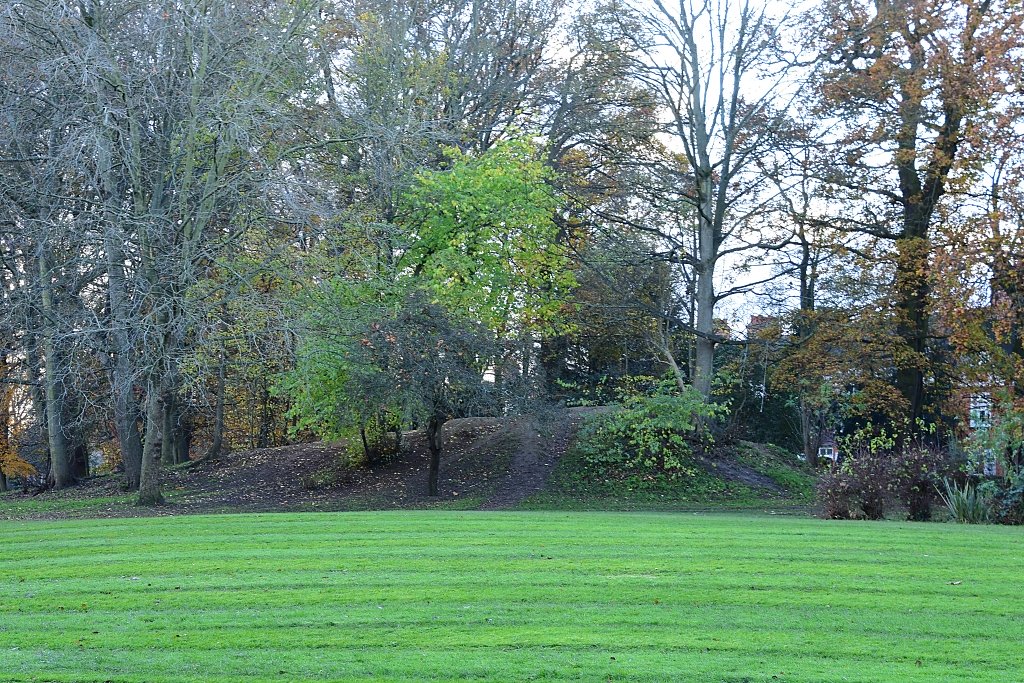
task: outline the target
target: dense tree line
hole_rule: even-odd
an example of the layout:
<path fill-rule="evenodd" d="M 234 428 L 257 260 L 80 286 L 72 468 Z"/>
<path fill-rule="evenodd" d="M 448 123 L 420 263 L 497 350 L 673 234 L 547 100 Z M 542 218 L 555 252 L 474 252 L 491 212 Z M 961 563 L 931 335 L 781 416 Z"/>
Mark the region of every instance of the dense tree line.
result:
<path fill-rule="evenodd" d="M 668 376 L 678 392 L 729 408 L 701 411 L 716 429 L 786 443 L 814 459 L 824 433 L 882 427 L 911 439 L 926 428 L 960 444 L 967 435 L 969 396 L 985 396 L 992 415 L 984 447 L 1019 465 L 1024 404 L 1024 275 L 1021 123 L 1023 9 L 1008 0 L 823 0 L 799 14 L 779 14 L 755 0 L 572 4 L 557 0 L 391 0 L 262 2 L 83 0 L 73 2 L 7 2 L 0 15 L 0 489 L 13 477 L 62 488 L 89 474 L 91 452 L 102 450 L 143 504 L 160 503 L 160 467 L 240 448 L 270 446 L 301 435 L 349 439 L 356 458 L 373 459 L 399 446 L 403 427 L 427 429 L 435 491 L 441 426 L 452 415 L 504 414 L 564 399 L 608 400 L 608 388 L 636 375 Z M 746 332 L 723 323 L 728 300 L 759 316 Z"/>

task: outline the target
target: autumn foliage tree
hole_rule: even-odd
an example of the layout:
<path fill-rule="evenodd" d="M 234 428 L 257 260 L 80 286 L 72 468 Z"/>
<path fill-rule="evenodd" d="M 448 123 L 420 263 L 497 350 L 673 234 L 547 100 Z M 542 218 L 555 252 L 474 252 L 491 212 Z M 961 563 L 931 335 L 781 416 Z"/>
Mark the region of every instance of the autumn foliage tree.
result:
<path fill-rule="evenodd" d="M 912 423 L 934 408 L 928 395 L 934 376 L 931 272 L 935 231 L 943 196 L 969 188 L 975 161 L 969 138 L 999 109 L 1014 87 L 1020 54 L 1022 13 L 1017 3 L 997 0 L 950 2 L 943 0 L 828 0 L 809 15 L 807 32 L 821 55 L 816 112 L 831 138 L 820 176 L 831 186 L 829 196 L 850 204 L 839 218 L 848 231 L 874 236 L 891 246 L 894 277 L 889 298 L 902 346 L 893 378 Z"/>

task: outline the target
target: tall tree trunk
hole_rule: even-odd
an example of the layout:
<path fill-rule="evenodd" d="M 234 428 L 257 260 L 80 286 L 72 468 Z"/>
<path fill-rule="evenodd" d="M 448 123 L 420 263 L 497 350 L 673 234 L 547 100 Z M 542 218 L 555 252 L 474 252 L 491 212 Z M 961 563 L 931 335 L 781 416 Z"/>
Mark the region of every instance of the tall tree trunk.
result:
<path fill-rule="evenodd" d="M 97 170 L 104 192 L 104 252 L 106 260 L 106 290 L 110 316 L 108 338 L 114 357 L 110 369 L 115 428 L 117 432 L 128 490 L 137 490 L 140 485 L 143 451 L 139 409 L 134 393 L 136 386 L 133 363 L 135 355 L 130 334 L 133 319 L 126 275 L 123 235 L 118 229 L 120 225 L 121 199 L 114 159 L 115 142 L 108 136 L 103 136 L 97 157 Z"/>
<path fill-rule="evenodd" d="M 192 435 L 192 424 L 187 410 L 175 391 L 170 391 L 165 394 L 163 401 L 163 438 L 161 450 L 161 459 L 164 465 L 175 465 L 185 463 L 189 458 Z"/>
<path fill-rule="evenodd" d="M 27 340 L 26 347 L 26 359 L 25 370 L 29 384 L 29 392 L 33 413 L 37 418 L 40 434 L 48 433 L 45 396 L 43 389 L 43 383 L 40 373 L 41 360 L 38 355 L 36 343 L 31 340 Z"/>
<path fill-rule="evenodd" d="M 132 387 L 128 385 L 115 386 L 114 393 L 114 420 L 120 445 L 120 449 L 125 475 L 126 484 L 129 490 L 139 490 L 140 478 L 143 448 L 139 426 L 138 408 L 132 393 Z M 115 371 L 115 377 L 120 376 L 119 372 Z"/>
<path fill-rule="evenodd" d="M 52 288 L 52 280 L 47 257 L 45 253 L 38 256 L 39 278 L 42 309 L 40 322 L 43 347 L 45 409 L 51 468 L 51 474 L 55 488 L 64 488 L 75 482 L 71 471 L 68 447 L 64 426 L 63 413 L 64 393 L 58 379 L 58 353 L 54 327 L 57 315 Z"/>
<path fill-rule="evenodd" d="M 68 444 L 64 429 L 62 410 L 63 396 L 56 377 L 55 345 L 51 341 L 44 341 L 44 387 L 47 435 L 51 468 L 51 474 L 55 488 L 65 488 L 75 482 L 71 471 Z"/>
<path fill-rule="evenodd" d="M 151 381 L 147 394 L 146 427 L 141 470 L 140 475 L 140 485 L 136 504 L 140 506 L 150 506 L 159 505 L 164 502 L 162 494 L 160 481 L 163 416 L 163 403 L 161 391 Z"/>
<path fill-rule="evenodd" d="M 75 442 L 71 452 L 72 453 L 70 466 L 72 477 L 77 480 L 80 480 L 88 477 L 90 473 L 89 459 L 88 454 L 88 446 L 85 441 L 78 438 Z"/>
<path fill-rule="evenodd" d="M 218 369 L 216 391 L 214 424 L 211 444 L 202 459 L 214 459 L 219 457 L 223 447 L 226 377 L 226 359 L 222 350 Z"/>
<path fill-rule="evenodd" d="M 175 461 L 174 456 L 174 447 L 178 426 L 178 420 L 177 399 L 172 393 L 168 393 L 163 397 L 162 426 L 161 460 L 163 465 L 173 465 Z"/>
<path fill-rule="evenodd" d="M 804 455 L 806 460 L 812 467 L 816 467 L 818 463 L 818 452 L 821 441 L 821 428 L 815 416 L 815 412 L 802 398 L 799 407 L 801 431 Z"/>
<path fill-rule="evenodd" d="M 428 420 L 426 432 L 430 457 L 428 476 L 428 496 L 434 497 L 438 495 L 438 482 L 440 457 L 442 446 L 441 432 L 444 422 L 443 417 L 435 414 Z"/>
<path fill-rule="evenodd" d="M 813 334 L 814 330 L 813 314 L 816 307 L 816 296 L 819 258 L 812 248 L 812 244 L 805 231 L 803 220 L 803 214 L 799 214 L 797 235 L 801 246 L 801 258 L 798 269 L 799 283 L 799 314 L 796 331 L 798 340 L 805 340 Z M 818 453 L 821 443 L 822 424 L 815 409 L 809 405 L 805 396 L 801 395 L 798 409 L 804 456 L 809 465 L 816 468 L 818 464 Z M 807 205 L 806 194 L 803 207 Z"/>
<path fill-rule="evenodd" d="M 897 335 L 905 342 L 905 356 L 897 361 L 896 387 L 907 402 L 908 416 L 913 426 L 924 416 L 925 400 L 925 373 L 928 367 L 927 344 L 929 333 L 929 320 L 928 301 L 931 289 L 928 280 L 930 241 L 922 233 L 897 240 L 898 262 L 896 280 Z"/>
<path fill-rule="evenodd" d="M 0 452 L 14 452 L 17 446 L 12 443 L 12 435 L 13 431 L 10 398 L 10 393 L 4 398 L 0 398 Z M 0 469 L 0 492 L 6 492 L 8 489 L 8 484 L 6 476 L 2 469 Z M 8 368 L 6 354 L 0 354 L 0 371 L 4 371 Z"/>
<path fill-rule="evenodd" d="M 694 380 L 694 386 L 705 399 L 710 398 L 714 371 L 715 342 L 713 338 L 714 332 L 714 309 L 713 272 L 709 269 L 700 273 L 698 279 L 696 331 L 694 361 L 695 365 Z"/>
<path fill-rule="evenodd" d="M 81 407 L 78 403 L 79 397 L 70 396 L 65 399 L 63 407 L 65 411 L 63 421 L 65 425 L 74 425 L 69 430 L 68 444 L 69 454 L 69 467 L 73 480 L 79 480 L 87 478 L 90 474 L 89 453 L 85 431 L 80 419 L 74 417 L 74 411 L 79 411 Z"/>
<path fill-rule="evenodd" d="M 193 433 L 193 425 L 191 417 L 187 411 L 179 411 L 178 423 L 177 428 L 174 433 L 173 454 L 173 464 L 182 464 L 189 461 L 191 456 L 191 449 Z"/>
<path fill-rule="evenodd" d="M 258 448 L 266 448 L 270 446 L 273 417 L 270 407 L 271 403 L 271 397 L 264 381 L 261 390 L 261 398 L 259 412 L 259 422 L 255 447 Z"/>
<path fill-rule="evenodd" d="M 714 371 L 715 342 L 714 338 L 715 286 L 714 279 L 717 256 L 718 242 L 713 216 L 714 208 L 712 201 L 712 178 L 710 170 L 701 174 L 698 179 L 698 239 L 699 263 L 697 268 L 696 299 L 696 325 L 694 386 L 706 400 L 710 398 Z"/>

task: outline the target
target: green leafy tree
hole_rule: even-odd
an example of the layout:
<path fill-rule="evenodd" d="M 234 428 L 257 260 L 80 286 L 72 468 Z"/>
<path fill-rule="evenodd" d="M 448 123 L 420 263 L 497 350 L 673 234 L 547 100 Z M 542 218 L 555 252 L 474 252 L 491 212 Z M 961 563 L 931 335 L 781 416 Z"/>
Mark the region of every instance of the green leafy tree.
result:
<path fill-rule="evenodd" d="M 449 165 L 445 170 L 422 172 L 404 199 L 405 212 L 401 219 L 408 232 L 410 246 L 399 266 L 411 269 L 412 276 L 426 285 L 440 303 L 478 320 L 503 338 L 554 323 L 562 303 L 558 295 L 573 282 L 563 248 L 558 243 L 554 214 L 560 202 L 550 182 L 551 174 L 539 158 L 538 151 L 530 141 L 520 138 L 499 143 L 483 154 L 472 156 L 451 148 L 447 153 Z"/>
<path fill-rule="evenodd" d="M 535 366 L 533 334 L 559 322 L 560 293 L 573 282 L 552 218 L 559 202 L 533 144 L 526 139 L 503 141 L 477 156 L 450 149 L 446 170 L 420 172 L 413 188 L 403 196 L 397 227 L 402 242 L 401 256 L 390 269 L 342 271 L 325 281 L 307 300 L 307 322 L 311 329 L 300 349 L 297 370 L 284 378 L 282 387 L 294 397 L 297 422 L 327 437 L 367 438 L 367 431 L 410 421 L 424 426 L 432 455 L 428 489 L 436 495 L 443 423 L 452 416 L 480 410 L 499 413 L 513 408 L 509 395 L 522 386 Z M 493 383 L 483 381 L 486 373 L 493 374 Z"/>

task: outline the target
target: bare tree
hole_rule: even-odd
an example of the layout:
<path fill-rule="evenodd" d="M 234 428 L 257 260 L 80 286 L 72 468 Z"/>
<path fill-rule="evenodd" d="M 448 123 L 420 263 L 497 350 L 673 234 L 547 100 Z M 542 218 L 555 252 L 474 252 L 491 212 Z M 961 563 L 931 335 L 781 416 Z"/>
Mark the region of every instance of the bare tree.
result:
<path fill-rule="evenodd" d="M 267 143 L 289 122 L 288 98 L 301 84 L 307 61 L 303 40 L 312 5 L 277 2 L 243 5 L 212 0 L 195 3 L 151 2 L 122 7 L 98 2 L 61 3 L 21 2 L 6 14 L 4 28 L 22 48 L 21 73 L 29 76 L 30 99 L 51 115 L 43 118 L 58 143 L 34 154 L 54 167 L 55 187 L 36 196 L 76 196 L 78 203 L 45 223 L 48 227 L 88 235 L 92 241 L 82 253 L 93 261 L 96 288 L 82 295 L 78 310 L 89 314 L 73 331 L 93 344 L 109 371 L 115 418 L 130 484 L 138 484 L 140 504 L 160 502 L 159 469 L 162 446 L 182 427 L 176 419 L 182 359 L 198 337 L 206 302 L 192 296 L 193 289 L 249 226 L 231 215 L 246 196 L 254 207 L 280 168 Z M 43 356 L 51 377 L 50 310 L 56 307 L 50 277 L 54 255 L 41 248 L 36 255 Z M 47 388 L 47 418 L 54 412 L 59 393 Z M 144 439 L 138 429 L 140 413 L 145 419 Z M 143 409 L 135 406 L 136 395 L 143 395 Z"/>
<path fill-rule="evenodd" d="M 674 238 L 675 258 L 693 269 L 695 276 L 695 353 L 694 384 L 704 396 L 710 395 L 716 345 L 724 340 L 715 330 L 716 306 L 727 296 L 752 291 L 775 273 L 718 290 L 724 264 L 737 261 L 744 252 L 777 248 L 787 237 L 756 221 L 772 190 L 754 164 L 761 156 L 770 153 L 771 132 L 796 91 L 780 54 L 779 22 L 771 18 L 764 6 L 750 0 L 681 0 L 675 4 L 654 0 L 653 6 L 636 4 L 631 15 L 636 20 L 620 22 L 624 35 L 630 39 L 635 74 L 651 89 L 668 120 L 663 132 L 670 136 L 670 146 L 680 149 L 685 164 L 669 170 L 675 175 L 675 196 L 693 212 L 693 246 L 683 239 Z"/>

